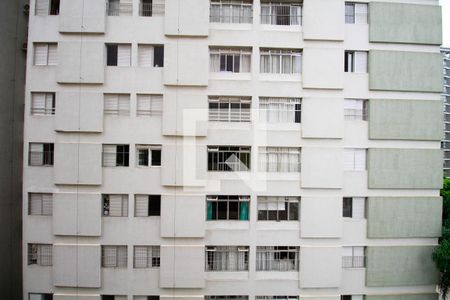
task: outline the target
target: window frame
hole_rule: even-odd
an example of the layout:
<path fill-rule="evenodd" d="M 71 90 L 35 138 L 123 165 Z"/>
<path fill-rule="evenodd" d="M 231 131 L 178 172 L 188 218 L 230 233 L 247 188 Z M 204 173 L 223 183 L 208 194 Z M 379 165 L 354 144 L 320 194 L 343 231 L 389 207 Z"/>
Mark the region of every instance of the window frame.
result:
<path fill-rule="evenodd" d="M 261 25 L 289 26 L 302 26 L 303 10 L 303 6 L 301 1 L 295 2 L 279 2 L 265 1 L 261 1 L 261 8 L 260 19 Z M 278 24 L 279 17 L 289 19 L 289 22 L 280 22 L 283 23 L 290 23 L 288 24 Z M 297 16 L 293 16 L 292 12 L 294 7 L 299 9 L 300 14 Z M 280 16 L 280 10 L 286 9 L 286 6 L 289 10 L 289 15 L 284 15 L 282 11 Z M 264 8 L 268 8 L 270 13 L 265 15 L 263 12 Z M 275 17 L 275 23 L 273 22 Z"/>
<path fill-rule="evenodd" d="M 299 259 L 300 253 L 300 246 L 256 246 L 256 272 L 298 272 L 300 263 Z M 280 264 L 284 262 L 289 264 L 284 265 Z M 263 253 L 266 258 L 262 260 Z M 288 258 L 282 258 L 282 256 L 286 256 Z M 293 255 L 293 258 L 290 256 Z"/>
<path fill-rule="evenodd" d="M 290 97 L 259 97 L 259 120 L 261 123 L 272 124 L 301 124 L 302 98 Z M 294 122 L 286 122 L 285 119 L 288 114 L 293 114 L 293 118 Z M 276 116 L 277 121 L 273 121 L 269 120 L 271 115 Z M 270 106 L 275 106 L 276 108 L 275 110 Z M 266 116 L 266 118 L 263 117 Z"/>
<path fill-rule="evenodd" d="M 248 195 L 244 196 L 222 195 L 206 195 L 206 222 L 214 221 L 250 221 L 250 213 L 251 197 Z M 237 203 L 237 218 L 231 218 L 230 215 L 230 203 Z M 220 218 L 219 207 L 219 203 L 226 203 L 226 218 Z M 246 203 L 247 207 L 247 211 L 242 213 L 244 204 L 242 203 Z M 214 204 L 215 202 L 215 217 L 214 219 Z M 244 216 L 241 220 L 241 214 L 244 214 Z M 211 208 L 211 214 L 208 212 Z M 246 213 L 246 218 L 244 217 Z M 211 218 L 208 217 L 211 215 Z"/>
<path fill-rule="evenodd" d="M 130 116 L 131 106 L 131 94 L 111 93 L 104 93 L 104 107 L 103 111 L 104 115 L 111 116 L 117 116 L 128 117 Z M 113 103 L 116 108 L 114 109 L 106 109 L 107 105 L 107 101 L 111 101 L 111 103 L 108 103 L 108 106 Z M 126 102 L 126 107 L 124 108 L 125 104 Z"/>
<path fill-rule="evenodd" d="M 53 266 L 53 244 L 36 243 L 27 243 L 27 266 L 35 265 L 43 267 L 49 267 Z"/>
<path fill-rule="evenodd" d="M 210 47 L 209 52 L 209 73 L 223 73 L 234 74 L 238 73 L 249 74 L 252 72 L 252 48 L 230 48 Z M 243 62 L 247 59 L 248 65 L 244 65 Z M 227 64 L 229 59 L 232 59 L 231 64 Z M 224 70 L 222 67 L 222 62 L 223 60 Z M 231 66 L 231 70 L 227 69 Z M 212 63 L 215 62 L 216 64 Z"/>
<path fill-rule="evenodd" d="M 56 109 L 56 93 L 54 92 L 31 92 L 31 97 L 30 114 L 33 116 L 50 116 L 55 115 Z M 44 97 L 44 108 L 38 108 L 35 104 L 38 96 Z M 48 101 L 50 101 L 50 109 L 46 107 L 48 107 Z"/>
<path fill-rule="evenodd" d="M 34 42 L 33 45 L 33 66 L 38 67 L 53 66 L 57 66 L 58 64 L 58 56 L 57 52 L 58 48 L 58 43 L 56 42 Z M 37 63 L 36 60 L 37 51 L 38 47 L 45 47 L 46 48 L 45 53 L 46 56 L 45 63 Z M 54 57 L 50 57 L 53 53 Z"/>
<path fill-rule="evenodd" d="M 101 248 L 101 267 L 104 268 L 124 268 L 124 269 L 128 268 L 128 246 L 126 245 L 102 245 Z M 106 253 L 107 248 L 112 249 L 114 249 L 115 253 L 114 258 L 115 256 L 115 261 L 113 264 L 107 263 L 106 262 L 107 257 L 105 251 Z M 123 253 L 124 248 L 125 250 L 125 257 L 120 257 L 119 253 Z"/>
<path fill-rule="evenodd" d="M 29 192 L 28 195 L 28 215 L 31 216 L 52 216 L 53 214 L 53 194 L 51 193 L 35 193 Z M 33 201 L 39 201 L 40 212 L 38 213 L 32 213 Z M 38 197 L 33 199 L 33 196 Z M 46 205 L 45 202 L 49 202 Z"/>
<path fill-rule="evenodd" d="M 274 222 L 289 221 L 300 221 L 301 205 L 301 196 L 257 196 L 257 221 L 267 222 L 268 221 Z M 276 218 L 271 218 L 270 211 L 276 211 L 274 210 L 269 210 L 268 208 L 264 210 L 259 208 L 261 205 L 266 204 L 267 208 L 269 203 L 275 203 L 273 199 L 277 199 L 276 204 L 277 208 L 276 213 Z M 280 211 L 279 209 L 280 203 L 284 203 L 286 214 L 286 218 L 280 218 Z M 291 203 L 297 204 L 292 206 L 297 206 L 296 210 L 297 210 L 296 218 L 292 218 L 291 210 Z"/>
<path fill-rule="evenodd" d="M 292 49 L 270 48 L 260 48 L 260 73 L 263 74 L 293 75 L 302 75 L 302 61 L 303 53 L 302 49 Z M 283 63 L 283 57 L 289 57 L 290 63 L 289 72 L 284 72 Z M 269 71 L 264 71 L 266 63 L 263 63 L 263 57 L 268 57 L 268 66 Z M 275 72 L 274 67 L 274 59 L 275 57 L 279 60 L 278 65 L 278 70 L 279 71 Z M 298 66 L 295 66 L 294 58 L 298 57 Z"/>
<path fill-rule="evenodd" d="M 239 96 L 208 96 L 208 120 L 211 122 L 228 123 L 232 122 L 243 123 L 249 123 L 252 121 L 251 110 L 251 97 Z M 216 108 L 212 107 L 215 103 L 217 106 Z M 233 108 L 233 106 L 238 106 L 238 108 Z M 223 107 L 226 103 L 227 108 Z M 236 119 L 236 115 L 238 116 Z M 249 106 L 245 107 L 242 106 Z"/>
<path fill-rule="evenodd" d="M 164 98 L 162 94 L 137 94 L 137 98 L 136 99 L 137 103 L 136 108 L 136 117 L 155 116 L 160 116 L 162 115 L 163 107 L 163 98 Z M 140 101 L 148 101 L 149 109 L 138 109 L 142 106 L 147 106 L 143 104 L 140 104 Z"/>
<path fill-rule="evenodd" d="M 367 99 L 366 99 L 345 98 L 344 101 L 344 119 L 348 121 L 368 121 L 369 100 Z M 356 103 L 361 101 L 362 102 L 361 109 L 357 108 L 349 108 L 351 102 L 352 103 Z"/>
<path fill-rule="evenodd" d="M 247 172 L 251 171 L 251 146 L 211 146 L 207 146 L 207 172 Z M 234 155 L 240 162 L 226 162 Z M 242 158 L 245 158 L 245 162 L 243 162 Z M 235 170 L 231 167 L 238 168 Z"/>
<path fill-rule="evenodd" d="M 129 198 L 128 194 L 102 194 L 102 217 L 123 217 L 127 218 L 129 215 Z M 111 215 L 111 201 L 110 197 L 113 196 L 119 196 L 121 197 L 120 202 L 121 211 L 120 215 Z"/>
<path fill-rule="evenodd" d="M 205 246 L 205 272 L 249 272 L 249 246 Z M 214 257 L 215 253 L 220 253 L 225 256 L 227 262 L 225 267 L 222 266 L 218 267 L 217 258 Z M 231 260 L 229 258 L 231 253 L 235 253 L 235 266 L 229 265 Z M 242 258 L 238 253 L 244 253 Z M 241 261 L 243 258 L 243 262 Z"/>
<path fill-rule="evenodd" d="M 267 173 L 301 173 L 301 147 L 259 147 L 258 159 L 259 161 L 259 171 Z M 288 163 L 283 162 L 283 158 L 287 157 Z M 276 162 L 270 162 L 270 158 L 275 158 Z M 273 165 L 275 165 L 275 170 L 273 170 Z M 282 167 L 285 165 L 288 167 L 286 171 L 286 167 Z M 297 159 L 293 159 L 294 156 Z"/>
<path fill-rule="evenodd" d="M 146 168 L 161 167 L 162 153 L 162 145 L 148 145 L 138 144 L 140 145 L 136 145 L 136 167 L 141 168 Z M 147 151 L 147 165 L 143 164 L 140 164 L 141 160 L 140 155 L 142 150 Z M 155 165 L 153 159 L 156 154 L 156 152 L 154 155 L 154 151 L 159 153 L 159 163 L 155 162 L 156 163 Z"/>
<path fill-rule="evenodd" d="M 342 268 L 345 269 L 364 268 L 366 267 L 367 247 L 365 246 L 343 246 L 343 250 L 346 248 L 351 248 L 352 254 L 351 256 L 344 255 L 344 253 L 342 253 Z M 357 248 L 362 249 L 363 253 L 363 256 L 355 255 L 355 249 Z"/>
<path fill-rule="evenodd" d="M 133 248 L 133 269 L 137 269 L 160 268 L 160 246 L 154 245 L 134 245 Z M 145 266 L 137 266 L 137 259 L 138 259 L 137 255 L 137 251 L 140 247 L 142 249 L 141 250 L 146 252 L 145 255 Z"/>
<path fill-rule="evenodd" d="M 29 143 L 28 154 L 28 166 L 33 166 L 33 167 L 37 166 L 46 167 L 53 167 L 54 163 L 54 143 L 45 143 L 31 142 Z M 37 164 L 32 163 L 32 158 L 30 157 L 34 154 L 38 154 L 42 155 L 41 163 Z M 42 145 L 42 151 L 33 151 L 31 150 L 32 146 L 33 145 Z"/>
<path fill-rule="evenodd" d="M 155 194 L 135 194 L 134 197 L 134 217 L 160 217 L 161 215 L 161 195 Z M 138 214 L 137 207 L 137 197 L 141 197 L 143 196 L 147 197 L 146 198 L 147 204 L 146 214 L 142 215 Z M 157 199 L 151 199 L 152 197 L 155 198 L 159 198 Z"/>
<path fill-rule="evenodd" d="M 210 8 L 209 21 L 210 23 L 227 24 L 253 24 L 253 5 L 252 1 L 248 0 L 236 0 L 232 1 L 222 0 L 210 0 Z M 230 13 L 229 17 L 225 16 L 224 7 L 228 8 Z M 239 16 L 236 17 L 234 16 L 235 8 L 238 8 L 239 12 Z M 244 16 L 245 8 L 250 8 L 248 16 Z M 218 13 L 216 16 L 214 13 L 215 9 L 212 7 L 216 7 Z"/>
<path fill-rule="evenodd" d="M 102 144 L 102 167 L 129 167 L 130 165 L 130 145 L 128 144 Z M 109 162 L 106 160 L 107 156 L 113 156 L 114 154 L 114 165 L 110 165 L 104 163 Z M 110 146 L 114 146 L 116 151 L 112 152 L 107 151 Z M 118 159 L 121 154 L 123 162 L 121 165 Z M 124 147 L 124 151 L 119 151 L 119 147 Z M 126 150 L 127 146 L 128 148 L 128 153 Z"/>

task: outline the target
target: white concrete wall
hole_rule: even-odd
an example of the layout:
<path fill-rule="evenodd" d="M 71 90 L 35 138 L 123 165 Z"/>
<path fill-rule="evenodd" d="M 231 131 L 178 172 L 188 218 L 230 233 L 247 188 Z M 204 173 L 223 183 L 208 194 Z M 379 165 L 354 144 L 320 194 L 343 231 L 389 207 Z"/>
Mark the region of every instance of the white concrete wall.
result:
<path fill-rule="evenodd" d="M 337 98 L 302 98 L 302 138 L 313 138 L 320 139 L 331 138 L 336 139 L 343 138 L 344 132 L 344 113 L 343 99 Z"/>
<path fill-rule="evenodd" d="M 342 270 L 341 261 L 341 247 L 310 247 L 306 246 L 301 248 L 300 259 L 300 288 L 336 288 L 340 286 L 341 282 L 341 274 Z"/>
<path fill-rule="evenodd" d="M 301 186 L 304 188 L 312 188 L 335 189 L 342 188 L 343 182 L 343 149 L 335 148 L 302 147 L 301 164 Z"/>
<path fill-rule="evenodd" d="M 165 5 L 166 12 L 165 19 L 165 34 L 171 36 L 207 36 L 209 27 L 209 1 L 205 0 L 166 0 Z"/>
<path fill-rule="evenodd" d="M 62 33 L 105 33 L 106 15 L 106 2 L 102 0 L 61 0 L 60 5 L 59 31 Z"/>
<path fill-rule="evenodd" d="M 302 238 L 339 238 L 343 235 L 342 224 L 342 197 L 302 197 L 301 202 L 300 228 L 301 228 L 300 234 Z"/>

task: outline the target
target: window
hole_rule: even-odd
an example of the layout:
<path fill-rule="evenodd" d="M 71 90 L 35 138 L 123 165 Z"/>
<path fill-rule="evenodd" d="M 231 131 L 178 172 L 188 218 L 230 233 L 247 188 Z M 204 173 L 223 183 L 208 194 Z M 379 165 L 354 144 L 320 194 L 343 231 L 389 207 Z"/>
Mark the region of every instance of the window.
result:
<path fill-rule="evenodd" d="M 224 0 L 211 0 L 210 5 L 210 22 L 215 23 L 252 23 L 252 17 L 253 13 L 252 8 L 252 1 L 244 0 L 239 1 L 239 0 L 234 1 Z"/>
<path fill-rule="evenodd" d="M 300 148 L 292 147 L 259 147 L 259 156 L 260 172 L 300 172 L 300 155 L 301 151 Z"/>
<path fill-rule="evenodd" d="M 50 244 L 28 244 L 28 265 L 50 266 L 52 266 L 52 245 Z"/>
<path fill-rule="evenodd" d="M 152 11 L 153 9 L 152 4 L 152 0 L 140 0 L 140 7 L 139 14 L 140 16 L 151 17 L 152 15 Z"/>
<path fill-rule="evenodd" d="M 134 268 L 151 268 L 160 267 L 160 246 L 134 246 Z"/>
<path fill-rule="evenodd" d="M 49 166 L 53 165 L 54 151 L 54 144 L 52 143 L 30 143 L 29 146 L 29 165 L 32 166 Z"/>
<path fill-rule="evenodd" d="M 103 210 L 103 216 L 108 217 L 127 217 L 128 215 L 128 195 L 124 194 L 125 195 L 117 194 L 104 194 L 103 196 L 102 194 Z"/>
<path fill-rule="evenodd" d="M 101 300 L 126 300 L 128 299 L 126 295 L 102 295 L 101 298 Z"/>
<path fill-rule="evenodd" d="M 225 171 L 229 172 L 234 171 L 250 171 L 250 163 L 251 147 L 241 146 L 208 146 L 208 171 Z"/>
<path fill-rule="evenodd" d="M 344 99 L 344 114 L 345 120 L 362 120 L 367 121 L 368 113 L 368 102 L 367 100 L 355 99 Z"/>
<path fill-rule="evenodd" d="M 135 195 L 135 217 L 161 216 L 160 215 L 161 205 L 161 196 L 159 195 Z"/>
<path fill-rule="evenodd" d="M 35 15 L 39 16 L 54 15 L 58 15 L 59 13 L 60 0 L 36 0 L 35 11 Z"/>
<path fill-rule="evenodd" d="M 36 66 L 53 66 L 57 65 L 57 44 L 55 43 L 34 43 L 34 54 L 33 59 L 35 67 Z"/>
<path fill-rule="evenodd" d="M 251 122 L 251 97 L 221 97 L 209 97 L 209 121 L 218 122 Z"/>
<path fill-rule="evenodd" d="M 364 300 L 364 295 L 342 295 L 341 298 L 341 300 Z"/>
<path fill-rule="evenodd" d="M 138 94 L 137 97 L 137 116 L 147 116 L 160 115 L 162 114 L 163 100 L 163 96 L 161 95 L 150 95 Z"/>
<path fill-rule="evenodd" d="M 301 25 L 302 9 L 300 2 L 289 2 L 281 3 L 277 2 L 273 3 L 268 1 L 261 1 L 261 24 L 282 25 Z"/>
<path fill-rule="evenodd" d="M 248 271 L 249 246 L 206 246 L 206 271 Z"/>
<path fill-rule="evenodd" d="M 362 171 L 366 170 L 366 149 L 365 149 L 346 148 L 348 149 L 344 149 L 344 170 L 347 171 Z"/>
<path fill-rule="evenodd" d="M 103 166 L 106 167 L 128 167 L 129 165 L 129 145 L 103 145 Z"/>
<path fill-rule="evenodd" d="M 343 248 L 342 265 L 343 268 L 364 268 L 365 266 L 365 247 L 361 246 L 344 246 Z"/>
<path fill-rule="evenodd" d="M 108 0 L 107 7 L 107 15 L 110 16 L 132 16 L 133 12 L 133 5 L 132 0 Z"/>
<path fill-rule="evenodd" d="M 346 2 L 345 5 L 345 23 L 350 24 L 367 24 L 368 7 L 368 3 L 360 3 Z"/>
<path fill-rule="evenodd" d="M 222 72 L 245 73 L 249 73 L 251 69 L 251 48 L 241 48 L 243 49 L 235 48 L 226 49 L 218 48 L 210 48 L 210 72 Z"/>
<path fill-rule="evenodd" d="M 164 65 L 164 46 L 162 45 L 144 45 L 140 44 L 142 45 L 138 45 L 138 65 L 141 67 L 163 67 Z"/>
<path fill-rule="evenodd" d="M 54 115 L 55 113 L 55 93 L 49 93 L 33 92 L 31 95 L 31 114 L 34 115 L 38 115 L 42 116 L 47 115 Z"/>
<path fill-rule="evenodd" d="M 158 296 L 135 296 L 134 295 L 133 300 L 158 300 L 161 298 Z"/>
<path fill-rule="evenodd" d="M 266 97 L 260 97 L 259 99 L 260 121 L 266 123 L 301 123 L 301 98 L 288 98 Z"/>
<path fill-rule="evenodd" d="M 101 250 L 102 254 L 102 267 L 111 268 L 127 268 L 127 246 L 122 245 L 118 246 L 116 245 L 112 245 L 114 246 L 102 246 Z"/>
<path fill-rule="evenodd" d="M 107 66 L 130 67 L 131 65 L 131 45 L 129 44 L 108 44 L 106 45 L 107 49 Z"/>
<path fill-rule="evenodd" d="M 128 94 L 105 94 L 104 97 L 104 114 L 106 115 L 129 116 L 130 114 L 130 95 Z"/>
<path fill-rule="evenodd" d="M 249 221 L 249 212 L 250 196 L 207 196 L 207 220 L 232 220 Z"/>
<path fill-rule="evenodd" d="M 226 296 L 220 295 L 222 296 L 204 296 L 204 299 L 207 300 L 248 300 L 248 296 L 234 296 L 224 295 Z"/>
<path fill-rule="evenodd" d="M 277 49 L 260 49 L 260 72 L 263 73 L 286 74 L 301 74 L 301 62 L 302 52 L 299 50 Z"/>
<path fill-rule="evenodd" d="M 300 298 L 297 296 L 256 296 L 255 299 L 258 300 L 297 300 Z"/>
<path fill-rule="evenodd" d="M 295 221 L 299 220 L 300 197 L 284 197 L 262 196 L 257 197 L 258 221 Z"/>
<path fill-rule="evenodd" d="M 291 246 L 257 246 L 256 251 L 256 271 L 298 271 L 299 267 L 299 247 Z"/>
<path fill-rule="evenodd" d="M 357 73 L 367 73 L 367 64 L 368 52 L 364 51 L 345 51 L 344 67 L 344 71 L 346 72 Z"/>
<path fill-rule="evenodd" d="M 52 215 L 52 211 L 53 205 L 52 206 L 53 199 L 53 195 L 51 194 L 39 193 L 29 193 L 28 196 L 28 214 L 30 215 L 43 216 L 50 216 Z"/>
<path fill-rule="evenodd" d="M 364 197 L 344 197 L 343 200 L 343 217 L 358 219 L 362 219 L 365 218 L 365 206 L 366 198 Z"/>
<path fill-rule="evenodd" d="M 147 166 L 145 167 L 154 166 L 161 166 L 161 145 L 138 145 L 137 148 L 137 165 L 140 166 Z"/>
<path fill-rule="evenodd" d="M 53 294 L 47 293 L 29 293 L 28 300 L 53 300 Z"/>

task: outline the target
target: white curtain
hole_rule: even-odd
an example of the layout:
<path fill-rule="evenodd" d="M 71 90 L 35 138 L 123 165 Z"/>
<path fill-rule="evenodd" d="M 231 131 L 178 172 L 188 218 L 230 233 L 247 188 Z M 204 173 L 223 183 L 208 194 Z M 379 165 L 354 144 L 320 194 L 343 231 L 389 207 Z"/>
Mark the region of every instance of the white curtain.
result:
<path fill-rule="evenodd" d="M 300 25 L 301 23 L 301 6 L 297 6 L 293 5 L 290 7 L 291 21 L 291 25 Z"/>
<path fill-rule="evenodd" d="M 282 55 L 282 72 L 280 73 L 286 74 L 290 74 L 292 73 L 291 62 L 291 56 L 289 55 Z"/>
<path fill-rule="evenodd" d="M 279 54 L 272 54 L 270 55 L 271 61 L 271 68 L 270 73 L 274 73 L 276 74 L 280 73 L 280 65 L 281 55 Z"/>
<path fill-rule="evenodd" d="M 210 21 L 213 22 L 220 22 L 220 4 L 211 4 L 211 14 Z"/>
<path fill-rule="evenodd" d="M 217 53 L 211 53 L 210 56 L 210 72 L 219 72 L 220 70 L 220 55 Z"/>
<path fill-rule="evenodd" d="M 241 57 L 241 68 L 240 72 L 243 73 L 249 73 L 251 69 L 251 55 L 247 54 L 242 54 Z"/>
<path fill-rule="evenodd" d="M 270 73 L 270 55 L 268 54 L 261 54 L 260 59 L 260 69 L 261 73 Z"/>
<path fill-rule="evenodd" d="M 367 24 L 368 6 L 368 4 L 366 3 L 355 3 L 355 24 Z"/>
<path fill-rule="evenodd" d="M 301 74 L 302 66 L 302 55 L 294 55 L 292 58 L 292 73 L 295 74 Z"/>
<path fill-rule="evenodd" d="M 357 73 L 367 73 L 367 52 L 363 51 L 356 51 L 354 55 L 355 55 L 354 58 L 355 62 L 354 63 L 354 72 Z"/>
<path fill-rule="evenodd" d="M 270 4 L 261 4 L 261 23 L 264 24 L 270 24 L 271 22 L 271 18 L 270 13 L 271 15 L 271 9 Z"/>

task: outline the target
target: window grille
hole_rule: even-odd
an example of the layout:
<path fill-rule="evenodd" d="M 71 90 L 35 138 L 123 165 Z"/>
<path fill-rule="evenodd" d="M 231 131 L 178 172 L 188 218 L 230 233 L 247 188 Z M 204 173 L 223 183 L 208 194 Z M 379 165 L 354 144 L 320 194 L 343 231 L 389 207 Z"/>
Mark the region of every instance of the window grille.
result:
<path fill-rule="evenodd" d="M 103 166 L 106 167 L 128 167 L 129 165 L 129 145 L 103 145 L 103 151 L 102 156 Z"/>
<path fill-rule="evenodd" d="M 133 5 L 132 0 L 108 0 L 107 7 L 107 15 L 110 16 L 132 16 L 133 12 Z"/>
<path fill-rule="evenodd" d="M 105 94 L 104 97 L 104 111 L 105 115 L 109 115 L 128 116 L 130 115 L 130 95 L 128 94 Z"/>
<path fill-rule="evenodd" d="M 269 2 L 267 3 L 263 2 L 261 4 L 261 24 L 282 25 L 301 25 L 302 19 L 302 7 L 300 2 L 296 2 L 290 3 L 289 2 L 283 3 L 275 2 L 277 3 Z"/>
<path fill-rule="evenodd" d="M 33 57 L 34 65 L 39 66 L 53 66 L 57 65 L 57 44 L 55 43 L 34 43 L 34 53 Z"/>
<path fill-rule="evenodd" d="M 258 246 L 256 250 L 256 271 L 298 271 L 299 267 L 299 247 L 291 246 Z"/>
<path fill-rule="evenodd" d="M 109 268 L 126 268 L 127 266 L 127 246 L 122 245 L 118 246 L 116 245 L 108 246 L 110 245 L 106 246 L 102 246 L 101 250 L 102 252 L 102 267 Z"/>
<path fill-rule="evenodd" d="M 207 196 L 207 220 L 232 220 L 249 221 L 249 214 L 250 196 Z"/>
<path fill-rule="evenodd" d="M 160 215 L 161 205 L 161 196 L 159 195 L 135 195 L 135 217 L 161 216 Z"/>
<path fill-rule="evenodd" d="M 251 69 L 251 49 L 234 49 L 210 48 L 210 72 L 221 72 L 244 73 L 249 73 Z"/>
<path fill-rule="evenodd" d="M 128 215 L 128 195 L 120 195 L 106 194 L 102 196 L 103 204 L 103 216 L 116 217 L 127 217 Z"/>
<path fill-rule="evenodd" d="M 251 158 L 251 147 L 241 146 L 208 146 L 208 171 L 225 171 L 229 172 L 234 171 L 249 171 L 251 166 L 250 162 Z"/>
<path fill-rule="evenodd" d="M 160 246 L 134 246 L 134 268 L 155 268 L 160 266 Z"/>
<path fill-rule="evenodd" d="M 257 197 L 258 221 L 293 221 L 299 220 L 300 208 L 300 197 L 284 197 L 262 196 Z"/>
<path fill-rule="evenodd" d="M 368 8 L 368 4 L 366 3 L 362 3 L 346 2 L 345 5 L 345 23 L 348 24 L 367 24 Z"/>
<path fill-rule="evenodd" d="M 52 215 L 53 203 L 53 195 L 51 194 L 37 193 L 29 193 L 28 196 L 28 214 L 31 215 L 50 216 Z"/>
<path fill-rule="evenodd" d="M 366 170 L 366 155 L 367 149 L 346 148 L 345 150 L 344 148 L 344 171 L 362 171 Z"/>
<path fill-rule="evenodd" d="M 266 123 L 301 123 L 301 98 L 288 98 L 266 97 L 260 97 L 259 99 L 260 121 Z"/>
<path fill-rule="evenodd" d="M 355 99 L 344 99 L 344 116 L 346 120 L 363 120 L 367 121 L 368 117 L 368 102 L 367 100 Z"/>
<path fill-rule="evenodd" d="M 55 113 L 55 93 L 47 93 L 33 92 L 31 95 L 31 114 L 34 115 L 54 115 Z"/>
<path fill-rule="evenodd" d="M 301 50 L 277 49 L 260 49 L 260 72 L 263 73 L 286 74 L 301 74 L 301 64 L 302 54 Z"/>
<path fill-rule="evenodd" d="M 46 143 L 30 143 L 29 146 L 29 165 L 32 166 L 49 166 L 53 165 L 54 151 L 54 144 Z"/>
<path fill-rule="evenodd" d="M 251 122 L 251 97 L 209 97 L 209 121 L 218 122 Z"/>
<path fill-rule="evenodd" d="M 28 265 L 50 266 L 52 266 L 52 247 L 54 247 L 50 244 L 28 244 Z"/>
<path fill-rule="evenodd" d="M 210 5 L 210 22 L 215 23 L 252 23 L 253 15 L 252 1 L 243 1 L 235 0 L 237 1 L 221 0 L 211 0 Z"/>
<path fill-rule="evenodd" d="M 259 147 L 259 153 L 260 171 L 265 172 L 300 172 L 300 148 L 288 147 Z"/>
<path fill-rule="evenodd" d="M 348 247 L 343 247 L 342 266 L 344 268 L 364 268 L 365 266 L 365 247 L 361 246 L 353 246 Z"/>
<path fill-rule="evenodd" d="M 163 96 L 161 95 L 150 95 L 138 94 L 137 97 L 137 116 L 151 116 L 162 115 L 163 101 Z"/>
<path fill-rule="evenodd" d="M 249 246 L 206 246 L 206 271 L 211 271 L 215 272 L 220 271 L 248 271 L 248 258 Z"/>

